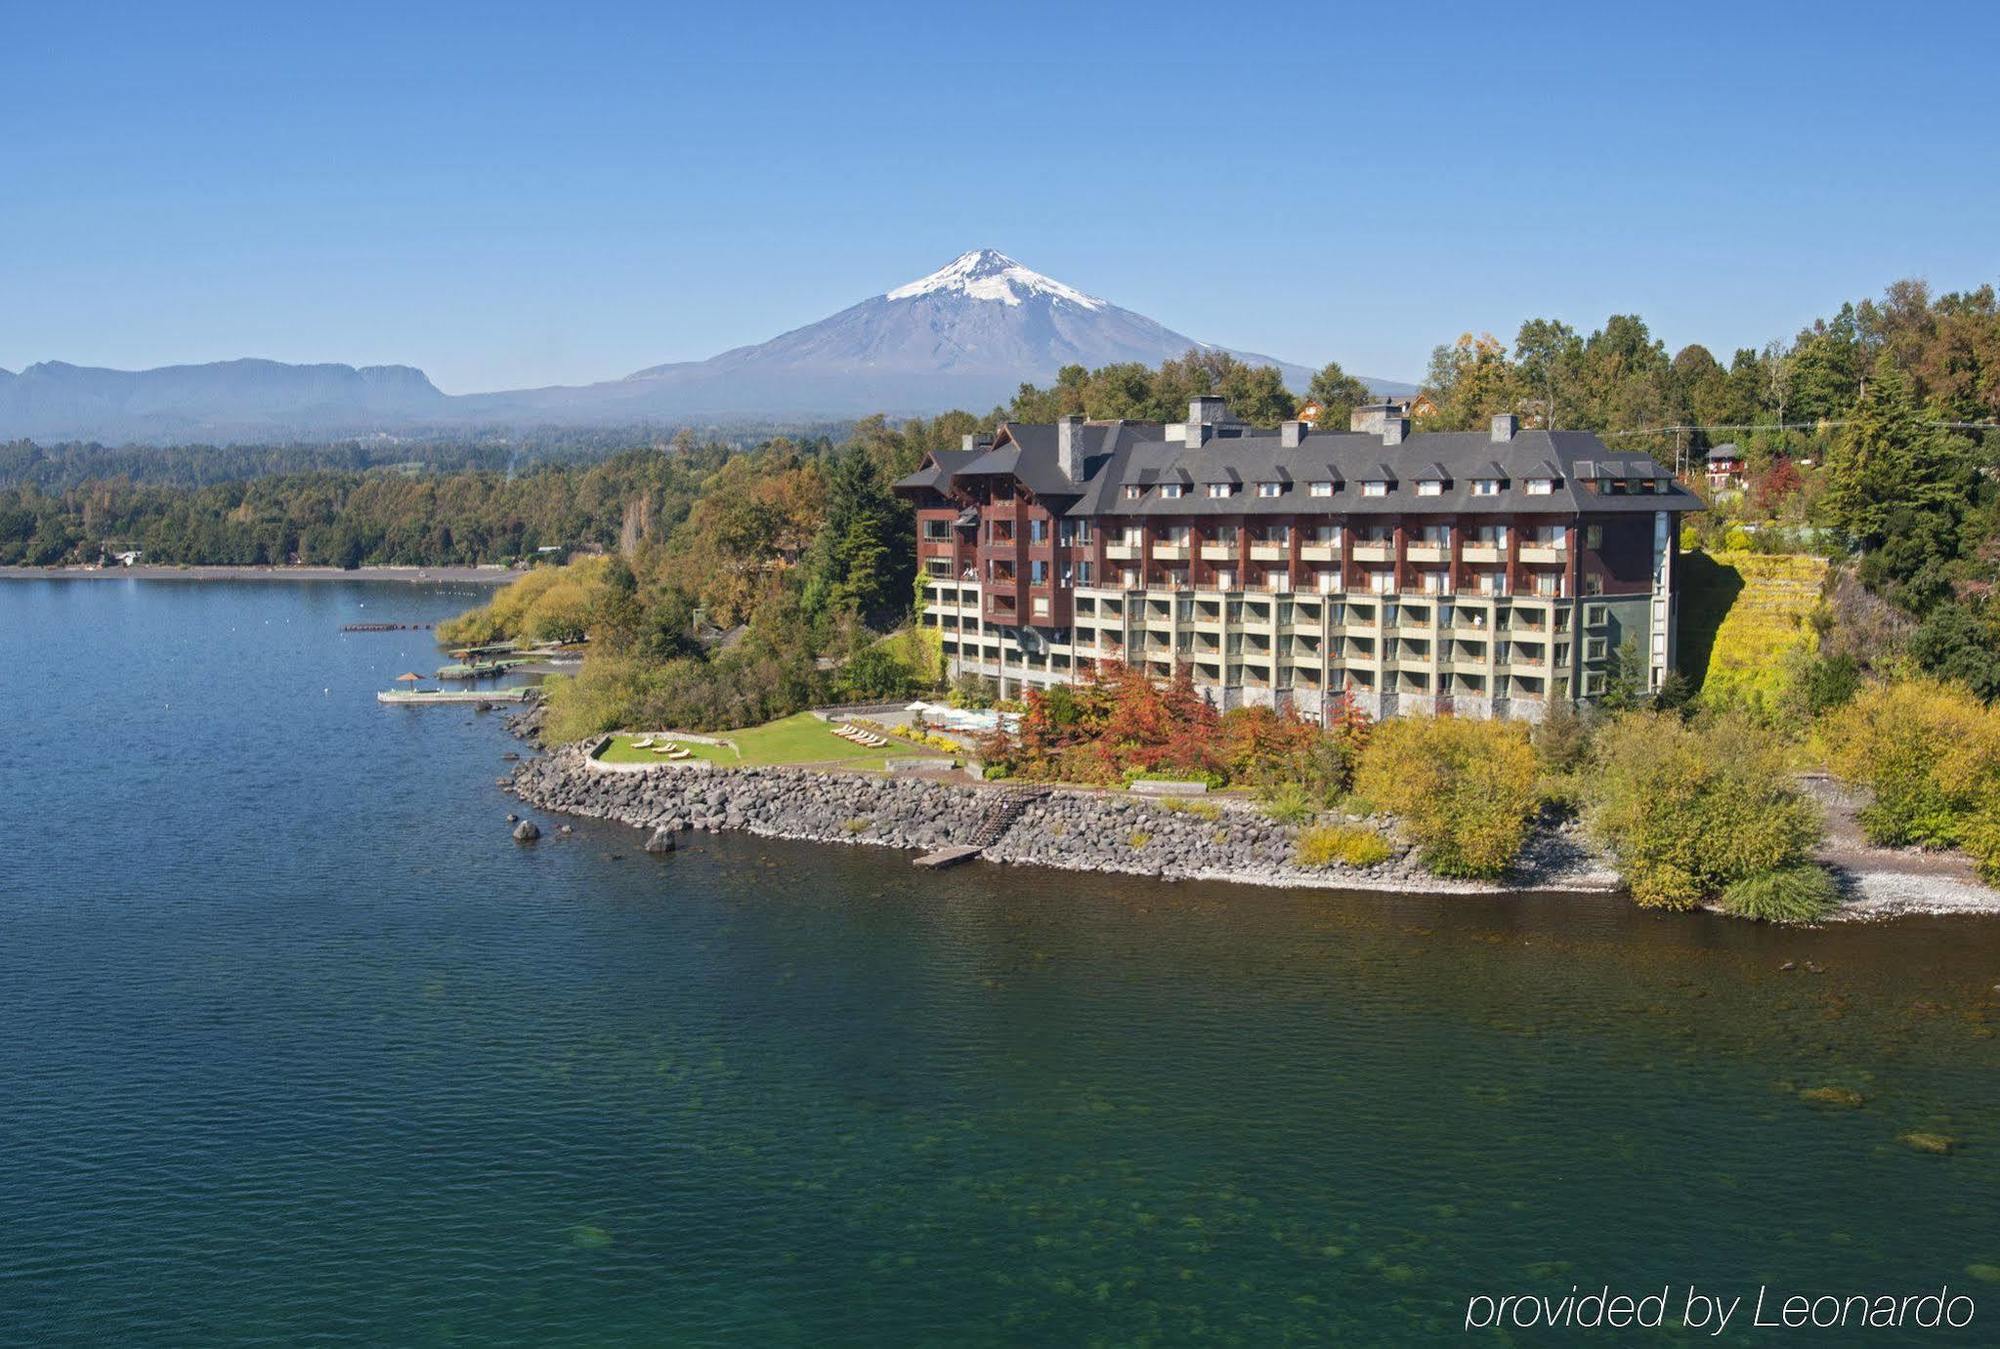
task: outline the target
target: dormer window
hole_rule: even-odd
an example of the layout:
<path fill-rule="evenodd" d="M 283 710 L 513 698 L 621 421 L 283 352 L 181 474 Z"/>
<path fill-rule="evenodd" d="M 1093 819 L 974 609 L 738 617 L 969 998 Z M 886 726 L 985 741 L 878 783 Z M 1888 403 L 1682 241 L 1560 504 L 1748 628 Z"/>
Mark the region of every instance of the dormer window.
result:
<path fill-rule="evenodd" d="M 1272 481 L 1266 481 L 1257 483 L 1257 493 L 1260 498 L 1274 498 L 1280 495 L 1282 488 L 1280 483 Z"/>
<path fill-rule="evenodd" d="M 1211 498 L 1226 498 L 1232 496 L 1235 490 L 1235 484 L 1223 482 L 1221 483 L 1211 483 L 1207 485 L 1207 495 Z"/>
<path fill-rule="evenodd" d="M 1385 497 L 1388 493 L 1388 482 L 1377 480 L 1364 482 L 1362 491 L 1363 497 Z"/>
<path fill-rule="evenodd" d="M 1313 481 L 1309 487 L 1309 492 L 1312 497 L 1332 497 L 1334 486 L 1331 481 Z"/>
<path fill-rule="evenodd" d="M 1499 495 L 1502 489 L 1501 480 L 1490 478 L 1474 479 L 1473 486 L 1473 496 L 1494 496 Z"/>
<path fill-rule="evenodd" d="M 1526 495 L 1552 495 L 1554 488 L 1554 481 L 1549 478 L 1531 478 L 1526 481 L 1525 488 Z"/>
<path fill-rule="evenodd" d="M 1166 499 L 1177 499 L 1183 496 L 1183 484 L 1170 482 L 1161 484 L 1160 489 L 1161 496 Z"/>
<path fill-rule="evenodd" d="M 1125 500 L 1139 500 L 1143 494 L 1143 487 L 1138 485 L 1126 485 L 1123 489 L 1123 495 Z"/>
<path fill-rule="evenodd" d="M 1417 494 L 1422 497 L 1434 497 L 1442 495 L 1443 483 L 1436 480 L 1421 480 L 1417 485 Z"/>

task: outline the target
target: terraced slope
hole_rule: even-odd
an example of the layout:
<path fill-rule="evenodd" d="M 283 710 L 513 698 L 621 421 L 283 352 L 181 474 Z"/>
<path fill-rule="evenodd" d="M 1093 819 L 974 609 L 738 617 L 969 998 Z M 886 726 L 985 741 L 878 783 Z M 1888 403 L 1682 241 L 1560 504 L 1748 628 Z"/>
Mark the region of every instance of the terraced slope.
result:
<path fill-rule="evenodd" d="M 1713 555 L 1697 552 L 1685 556 L 1680 641 L 1682 667 L 1697 680 L 1703 702 L 1712 706 L 1771 707 L 1784 691 L 1786 680 L 1785 654 L 1794 648 L 1815 649 L 1817 638 L 1809 619 L 1819 603 L 1827 572 L 1826 560 L 1804 555 L 1770 555 L 1732 552 Z"/>

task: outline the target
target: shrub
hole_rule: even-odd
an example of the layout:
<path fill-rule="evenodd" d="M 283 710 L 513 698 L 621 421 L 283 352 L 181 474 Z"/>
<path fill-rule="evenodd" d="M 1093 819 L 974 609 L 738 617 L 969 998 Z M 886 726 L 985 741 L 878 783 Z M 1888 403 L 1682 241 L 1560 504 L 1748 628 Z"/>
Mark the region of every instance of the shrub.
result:
<path fill-rule="evenodd" d="M 584 635 L 595 607 L 603 598 L 612 561 L 609 557 L 585 557 L 563 566 L 548 566 L 531 569 L 495 593 L 488 603 L 437 625 L 437 640 L 447 645 L 477 645 L 503 638 L 534 640 L 573 640 Z"/>
<path fill-rule="evenodd" d="M 1135 830 L 1128 835 L 1127 842 L 1132 849 L 1139 850 L 1147 846 L 1152 840 L 1152 834 L 1145 831 Z"/>
<path fill-rule="evenodd" d="M 1394 852 L 1389 842 L 1373 830 L 1345 825 L 1313 827 L 1301 832 L 1295 845 L 1294 860 L 1301 867 L 1323 867 L 1336 864 L 1358 868 L 1372 866 L 1388 859 Z"/>
<path fill-rule="evenodd" d="M 1358 763 L 1356 790 L 1398 817 L 1401 827 L 1417 845 L 1426 868 L 1441 876 L 1491 878 L 1503 874 L 1523 846 L 1536 802 L 1536 761 L 1524 730 L 1516 723 L 1442 717 L 1396 719 L 1376 727 Z"/>
<path fill-rule="evenodd" d="M 1759 873 L 1733 882 L 1721 894 L 1721 908 L 1734 916 L 1780 923 L 1811 923 L 1823 917 L 1835 908 L 1839 901 L 1838 888 L 1827 870 L 1812 863 L 1800 863 Z"/>
<path fill-rule="evenodd" d="M 1845 781 L 1873 789 L 1874 800 L 1858 816 L 1870 841 L 1883 845 L 1966 846 L 1977 857 L 1994 858 L 1996 829 L 1992 818 L 2000 808 L 2000 713 L 1988 708 L 1962 687 L 1920 678 L 1870 686 L 1826 720 L 1821 732 L 1830 769 Z"/>
<path fill-rule="evenodd" d="M 1161 809 L 1171 813 L 1184 814 L 1208 821 L 1218 820 L 1222 813 L 1221 807 L 1213 802 L 1197 799 L 1168 799 L 1160 802 Z"/>
<path fill-rule="evenodd" d="M 1735 716 L 1688 725 L 1668 714 L 1642 713 L 1619 718 L 1599 731 L 1594 770 L 1586 779 L 1586 821 L 1593 836 L 1617 856 L 1636 901 L 1648 907 L 1687 908 L 1715 899 L 1737 881 L 1803 862 L 1822 832 L 1818 810 L 1797 788 L 1788 749 L 1776 734 Z"/>
<path fill-rule="evenodd" d="M 866 648 L 855 654 L 840 671 L 837 685 L 840 695 L 847 698 L 873 700 L 898 698 L 907 694 L 914 679 L 911 667 L 885 646 L 876 645 Z"/>
<path fill-rule="evenodd" d="M 1301 825 L 1310 822 L 1317 813 L 1316 802 L 1303 784 L 1296 782 L 1283 782 L 1259 792 L 1266 811 L 1272 819 L 1282 824 Z"/>

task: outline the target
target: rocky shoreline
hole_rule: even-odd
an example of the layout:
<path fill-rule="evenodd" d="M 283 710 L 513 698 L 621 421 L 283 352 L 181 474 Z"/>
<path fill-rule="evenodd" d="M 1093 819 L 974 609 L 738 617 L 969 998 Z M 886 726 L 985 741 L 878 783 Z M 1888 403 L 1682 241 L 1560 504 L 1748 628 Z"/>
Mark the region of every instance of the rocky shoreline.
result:
<path fill-rule="evenodd" d="M 980 846 L 985 861 L 1082 871 L 1282 886 L 1425 893 L 1499 894 L 1524 891 L 1609 894 L 1621 888 L 1619 878 L 1568 829 L 1538 829 L 1515 875 L 1503 883 L 1458 882 L 1429 875 L 1406 846 L 1378 866 L 1305 868 L 1291 861 L 1296 830 L 1273 821 L 1247 802 L 1212 802 L 1219 815 L 1176 810 L 1160 801 L 1092 791 L 973 785 L 807 769 L 747 768 L 696 773 L 665 766 L 639 773 L 607 773 L 591 768 L 586 744 L 564 746 L 517 766 L 505 785 L 521 801 L 540 810 L 616 821 L 644 831 L 737 830 L 764 837 L 928 851 L 955 846 Z"/>

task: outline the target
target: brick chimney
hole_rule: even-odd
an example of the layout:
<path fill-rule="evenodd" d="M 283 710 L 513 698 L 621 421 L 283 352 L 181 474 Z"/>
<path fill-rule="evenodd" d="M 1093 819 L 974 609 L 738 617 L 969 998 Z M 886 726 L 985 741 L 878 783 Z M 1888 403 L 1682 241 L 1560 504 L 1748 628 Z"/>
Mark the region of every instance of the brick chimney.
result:
<path fill-rule="evenodd" d="M 1301 445 L 1307 423 L 1299 420 L 1289 420 L 1282 423 L 1280 429 L 1281 448 L 1294 449 Z"/>
<path fill-rule="evenodd" d="M 1513 439 L 1518 430 L 1518 417 L 1510 413 L 1493 416 L 1491 420 L 1491 441 L 1496 442 L 1507 442 Z"/>
<path fill-rule="evenodd" d="M 1073 482 L 1082 482 L 1084 476 L 1083 465 L 1083 437 L 1081 433 L 1085 419 L 1081 414 L 1071 414 L 1057 418 L 1058 466 L 1060 471 Z"/>

